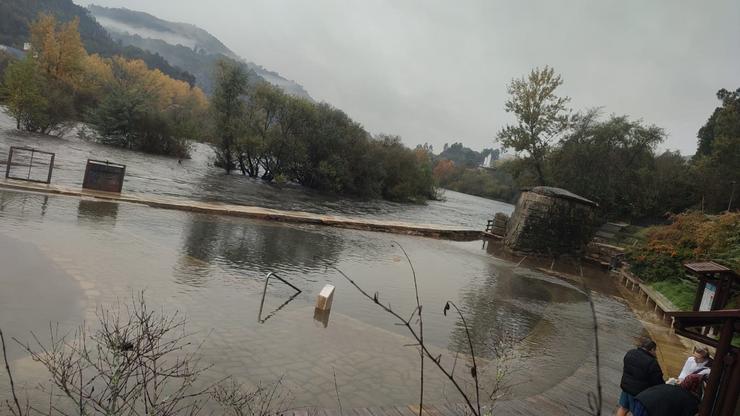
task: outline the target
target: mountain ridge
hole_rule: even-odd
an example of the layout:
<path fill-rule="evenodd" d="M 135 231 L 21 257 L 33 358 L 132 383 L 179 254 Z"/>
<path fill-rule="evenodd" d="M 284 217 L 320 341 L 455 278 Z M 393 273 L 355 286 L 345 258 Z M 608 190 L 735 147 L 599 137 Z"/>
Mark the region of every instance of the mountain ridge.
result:
<path fill-rule="evenodd" d="M 163 57 L 154 53 L 143 50 L 132 45 L 124 46 L 117 43 L 111 38 L 106 30 L 91 15 L 87 9 L 74 3 L 70 0 L 0 0 L 0 44 L 17 49 L 22 49 L 24 43 L 30 41 L 30 23 L 34 21 L 40 13 L 47 13 L 52 15 L 62 22 L 70 21 L 75 18 L 79 18 L 79 32 L 86 49 L 89 53 L 96 53 L 102 56 L 108 57 L 120 55 L 130 59 L 141 59 L 151 68 L 158 69 L 170 77 L 185 81 L 191 84 L 195 83 L 195 77 L 187 71 L 172 65 Z"/>
<path fill-rule="evenodd" d="M 264 80 L 279 87 L 289 94 L 313 100 L 302 85 L 241 57 L 231 50 L 217 38 L 199 26 L 189 23 L 167 21 L 148 13 L 124 8 L 111 8 L 90 4 L 87 9 L 113 39 L 125 45 L 130 45 L 160 55 L 172 64 L 182 68 L 195 75 L 196 82 L 206 93 L 213 92 L 213 71 L 218 60 L 228 58 L 240 64 L 252 77 Z"/>

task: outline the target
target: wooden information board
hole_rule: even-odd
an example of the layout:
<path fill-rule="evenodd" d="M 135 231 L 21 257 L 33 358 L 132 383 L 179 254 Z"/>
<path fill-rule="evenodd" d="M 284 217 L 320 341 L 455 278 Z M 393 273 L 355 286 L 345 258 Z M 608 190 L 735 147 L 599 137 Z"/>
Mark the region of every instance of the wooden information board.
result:
<path fill-rule="evenodd" d="M 126 166 L 124 165 L 103 161 L 88 159 L 83 182 L 83 188 L 100 191 L 119 193 L 121 192 L 125 175 Z"/>

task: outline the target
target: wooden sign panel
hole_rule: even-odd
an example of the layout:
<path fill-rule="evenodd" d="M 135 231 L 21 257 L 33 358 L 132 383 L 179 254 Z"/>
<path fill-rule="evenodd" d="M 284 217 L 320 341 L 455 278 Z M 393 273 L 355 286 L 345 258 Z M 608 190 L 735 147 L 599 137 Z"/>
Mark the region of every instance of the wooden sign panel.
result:
<path fill-rule="evenodd" d="M 93 190 L 118 193 L 121 192 L 125 175 L 126 166 L 105 161 L 92 160 L 88 159 L 83 182 L 83 188 Z"/>

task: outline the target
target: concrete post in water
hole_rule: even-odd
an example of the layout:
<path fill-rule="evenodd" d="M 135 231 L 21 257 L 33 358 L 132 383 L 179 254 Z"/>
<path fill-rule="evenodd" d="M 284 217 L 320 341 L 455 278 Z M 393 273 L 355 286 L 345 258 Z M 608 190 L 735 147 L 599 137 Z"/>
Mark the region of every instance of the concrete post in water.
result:
<path fill-rule="evenodd" d="M 331 309 L 335 287 L 332 285 L 328 284 L 324 286 L 324 287 L 319 294 L 317 298 L 316 305 L 316 309 L 323 311 L 327 311 Z"/>
<path fill-rule="evenodd" d="M 581 254 L 594 235 L 596 216 L 595 209 L 599 204 L 560 188 L 539 186 L 529 189 L 523 190 L 516 204 L 515 209 L 507 224 L 504 242 L 506 248 L 514 252 L 555 256 L 566 254 Z"/>

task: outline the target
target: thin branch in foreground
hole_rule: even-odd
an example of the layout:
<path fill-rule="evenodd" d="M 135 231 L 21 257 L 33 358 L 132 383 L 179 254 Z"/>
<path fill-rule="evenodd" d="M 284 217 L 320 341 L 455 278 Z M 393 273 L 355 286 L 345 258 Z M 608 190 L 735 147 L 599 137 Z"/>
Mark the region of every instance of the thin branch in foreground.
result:
<path fill-rule="evenodd" d="M 593 323 L 594 340 L 595 350 L 596 380 L 596 385 L 597 391 L 595 395 L 593 392 L 588 392 L 588 402 L 591 413 L 595 416 L 601 416 L 602 412 L 602 405 L 603 401 L 602 394 L 602 388 L 600 372 L 600 357 L 598 331 L 598 323 L 594 304 L 590 289 L 587 286 L 583 277 L 583 269 L 579 263 L 579 270 L 583 285 L 583 290 L 587 297 L 592 317 Z"/>
<path fill-rule="evenodd" d="M 336 378 L 336 373 L 334 368 L 332 368 L 333 374 L 334 385 L 336 394 L 337 400 L 339 407 L 340 416 L 343 416 L 343 409 L 340 397 L 338 385 Z"/>
<path fill-rule="evenodd" d="M 419 335 L 409 322 L 392 308 L 390 304 L 387 306 L 380 302 L 375 302 L 375 297 L 371 295 L 356 283 L 356 282 L 340 269 L 333 265 L 329 264 L 326 266 L 331 268 L 337 272 L 365 297 L 369 300 L 376 304 L 383 310 L 398 320 L 400 324 L 406 328 L 419 345 L 424 355 L 432 361 L 435 365 L 452 384 L 465 401 L 467 408 L 476 416 L 482 416 L 477 411 L 477 407 L 471 402 L 470 398 L 458 381 L 441 363 L 436 360 L 436 358 L 422 341 Z"/>
<path fill-rule="evenodd" d="M 403 253 L 411 270 L 413 280 L 416 303 L 417 307 L 414 312 L 418 312 L 419 324 L 419 332 L 420 344 L 424 343 L 423 321 L 422 316 L 422 306 L 420 300 L 416 273 L 412 262 L 406 251 L 402 245 L 396 241 L 391 241 L 398 246 Z M 420 388 L 419 411 L 419 416 L 422 416 L 423 408 L 424 386 L 424 353 L 420 349 Z M 411 316 L 408 321 L 411 322 Z M 377 293 L 375 297 L 377 300 Z M 412 313 L 413 318 L 414 313 Z"/>
<path fill-rule="evenodd" d="M 8 376 L 9 381 L 11 389 L 12 398 L 14 402 L 15 410 L 6 399 L 6 404 L 12 413 L 16 416 L 16 409 L 18 416 L 22 416 L 24 414 L 19 403 L 16 392 L 15 387 L 14 380 L 12 376 L 11 370 L 9 366 L 9 362 L 7 357 L 5 340 L 3 333 L 1 328 L 0 331 L 0 342 L 2 346 L 3 359 Z"/>
<path fill-rule="evenodd" d="M 470 351 L 472 362 L 471 375 L 474 380 L 475 385 L 476 403 L 478 414 L 481 414 L 479 381 L 478 378 L 478 370 L 475 358 L 475 353 L 468 325 L 461 311 L 454 302 L 448 300 L 443 310 L 443 314 L 446 316 L 451 305 L 456 310 L 463 323 Z"/>

